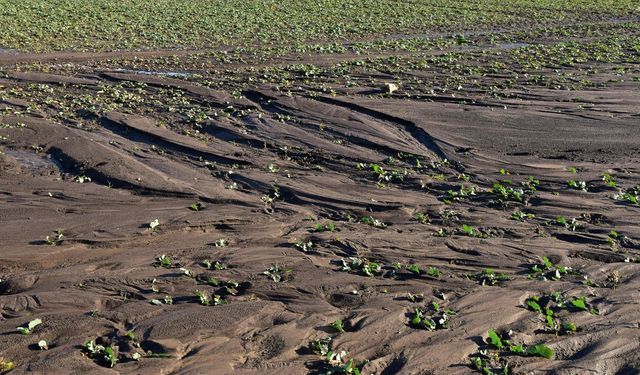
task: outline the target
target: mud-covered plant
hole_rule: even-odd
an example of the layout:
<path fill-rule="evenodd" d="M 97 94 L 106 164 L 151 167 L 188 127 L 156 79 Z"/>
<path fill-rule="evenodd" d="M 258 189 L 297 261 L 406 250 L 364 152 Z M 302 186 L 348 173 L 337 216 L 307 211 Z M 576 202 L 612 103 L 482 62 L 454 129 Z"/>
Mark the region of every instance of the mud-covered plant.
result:
<path fill-rule="evenodd" d="M 5 373 L 10 371 L 14 369 L 14 363 L 2 357 L 0 357 L 0 372 Z"/>
<path fill-rule="evenodd" d="M 339 375 L 360 375 L 363 367 L 368 361 L 364 361 L 357 364 L 353 359 L 347 359 L 348 353 L 343 350 L 339 352 L 330 351 L 324 356 L 325 362 L 324 374 Z"/>
<path fill-rule="evenodd" d="M 148 225 L 148 226 L 151 231 L 155 231 L 159 225 L 160 224 L 159 219 L 153 219 Z"/>
<path fill-rule="evenodd" d="M 194 211 L 201 211 L 205 209 L 206 207 L 203 203 L 199 202 L 195 202 L 188 208 Z"/>
<path fill-rule="evenodd" d="M 50 246 L 57 246 L 62 244 L 64 240 L 64 236 L 62 230 L 59 229 L 54 231 L 54 235 L 51 236 L 47 235 L 44 240 L 44 243 Z"/>
<path fill-rule="evenodd" d="M 361 218 L 360 217 L 360 222 L 367 225 L 378 228 L 385 228 L 387 225 L 382 221 L 378 219 L 376 219 L 371 216 L 366 216 Z"/>
<path fill-rule="evenodd" d="M 568 180 L 567 183 L 568 187 L 575 190 L 578 190 L 586 192 L 587 190 L 587 183 L 584 181 Z"/>
<path fill-rule="evenodd" d="M 40 319 L 34 319 L 29 322 L 25 325 L 16 328 L 18 332 L 24 335 L 30 335 L 35 328 L 41 324 L 42 324 L 42 320 Z"/>
<path fill-rule="evenodd" d="M 445 195 L 441 198 L 445 204 L 451 204 L 455 202 L 459 202 L 463 201 L 472 196 L 476 195 L 475 187 L 465 188 L 463 184 L 458 191 L 453 190 L 449 189 Z"/>
<path fill-rule="evenodd" d="M 632 204 L 636 205 L 640 205 L 640 185 L 635 187 L 628 189 L 627 190 L 614 195 L 613 198 L 616 200 L 621 201 L 625 201 Z"/>
<path fill-rule="evenodd" d="M 319 355 L 322 356 L 326 356 L 331 350 L 332 343 L 332 339 L 331 337 L 327 337 L 323 339 L 318 339 L 311 342 L 310 341 L 309 347 L 314 353 Z"/>
<path fill-rule="evenodd" d="M 511 219 L 514 220 L 520 221 L 524 221 L 535 218 L 535 214 L 531 213 L 527 213 L 521 210 L 517 210 L 511 215 Z"/>
<path fill-rule="evenodd" d="M 157 258 L 155 264 L 154 262 L 154 266 L 159 267 L 167 268 L 171 267 L 173 263 L 171 259 L 172 258 L 170 258 L 164 254 L 163 254 Z"/>
<path fill-rule="evenodd" d="M 310 240 L 295 240 L 294 244 L 294 248 L 295 247 L 305 253 L 310 251 L 314 249 L 315 244 Z"/>
<path fill-rule="evenodd" d="M 606 172 L 602 174 L 602 180 L 606 186 L 611 188 L 615 188 L 618 186 L 617 182 L 615 178 L 611 173 L 607 172 Z"/>
<path fill-rule="evenodd" d="M 482 285 L 489 285 L 491 286 L 510 280 L 509 276 L 504 273 L 497 273 L 491 268 L 486 268 L 485 270 L 476 276 L 476 280 Z"/>
<path fill-rule="evenodd" d="M 427 271 L 427 275 L 433 278 L 440 278 L 441 274 L 441 271 L 435 267 L 429 267 Z"/>
<path fill-rule="evenodd" d="M 496 331 L 494 330 L 488 330 L 486 341 L 488 345 L 494 349 L 508 352 L 512 354 L 526 356 L 537 356 L 549 359 L 553 358 L 554 354 L 552 349 L 542 344 L 532 345 L 534 346 L 525 347 L 522 345 L 515 345 L 511 344 L 510 340 L 505 338 Z"/>
<path fill-rule="evenodd" d="M 118 360 L 118 357 L 114 349 L 110 346 L 105 346 L 98 344 L 96 344 L 94 340 L 88 340 L 84 346 L 84 350 L 90 357 L 98 362 L 106 365 L 111 368 L 114 367 Z"/>
<path fill-rule="evenodd" d="M 456 315 L 455 311 L 441 308 L 439 304 L 434 301 L 425 308 L 415 308 L 410 321 L 410 327 L 432 331 L 438 329 L 447 329 L 452 316 Z"/>
<path fill-rule="evenodd" d="M 343 321 L 340 319 L 338 319 L 330 324 L 330 328 L 331 327 L 337 331 L 339 333 L 344 333 L 345 331 Z"/>
<path fill-rule="evenodd" d="M 277 264 L 274 264 L 269 268 L 262 272 L 262 274 L 267 276 L 275 282 L 283 282 L 291 279 L 293 272 L 292 268 L 285 268 Z"/>
<path fill-rule="evenodd" d="M 494 183 L 492 187 L 491 192 L 497 196 L 499 200 L 507 200 L 519 202 L 524 202 L 524 190 L 520 188 L 514 188 L 510 186 L 505 186 L 508 185 L 504 182 L 498 182 Z"/>
<path fill-rule="evenodd" d="M 543 279 L 558 280 L 571 272 L 571 268 L 566 266 L 557 265 L 552 262 L 547 256 L 542 256 L 541 259 L 542 262 L 538 264 L 533 264 L 530 269 L 529 278 L 536 278 Z"/>
<path fill-rule="evenodd" d="M 414 220 L 422 224 L 426 224 L 429 223 L 429 218 L 427 214 L 426 213 L 418 212 L 413 216 L 413 220 Z"/>
<path fill-rule="evenodd" d="M 381 273 L 382 271 L 382 263 L 372 262 L 363 258 L 354 257 L 350 257 L 346 259 L 342 258 L 340 259 L 342 266 L 340 270 L 345 272 L 358 271 L 362 272 L 364 275 L 372 277 Z"/>
<path fill-rule="evenodd" d="M 330 232 L 334 232 L 336 228 L 334 223 L 332 222 L 329 222 L 325 223 L 317 223 L 313 229 L 312 231 L 315 232 L 326 232 L 326 231 Z"/>
<path fill-rule="evenodd" d="M 459 230 L 463 234 L 470 237 L 474 237 L 485 238 L 486 234 L 466 224 L 462 224 L 462 225 Z"/>

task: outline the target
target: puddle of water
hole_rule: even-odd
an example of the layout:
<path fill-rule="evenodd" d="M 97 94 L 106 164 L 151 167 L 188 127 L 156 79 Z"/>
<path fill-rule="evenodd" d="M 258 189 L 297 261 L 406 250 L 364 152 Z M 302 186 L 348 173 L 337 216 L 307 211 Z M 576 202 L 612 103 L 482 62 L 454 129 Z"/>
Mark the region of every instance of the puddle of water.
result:
<path fill-rule="evenodd" d="M 12 157 L 22 166 L 32 171 L 39 172 L 48 171 L 54 169 L 60 169 L 57 160 L 52 159 L 48 156 L 41 156 L 29 151 L 17 150 L 5 149 L 4 152 L 7 155 Z"/>
<path fill-rule="evenodd" d="M 131 73 L 149 75 L 154 75 L 172 78 L 188 78 L 192 76 L 192 73 L 178 72 L 158 72 L 143 70 L 120 69 L 114 69 L 118 72 Z"/>

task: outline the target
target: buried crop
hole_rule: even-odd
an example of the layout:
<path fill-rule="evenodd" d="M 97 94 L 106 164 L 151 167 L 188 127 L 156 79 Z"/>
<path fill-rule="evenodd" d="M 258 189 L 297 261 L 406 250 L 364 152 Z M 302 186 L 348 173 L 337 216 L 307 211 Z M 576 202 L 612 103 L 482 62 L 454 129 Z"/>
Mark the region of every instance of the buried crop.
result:
<path fill-rule="evenodd" d="M 357 363 L 352 359 L 348 359 L 348 353 L 343 350 L 338 352 L 331 349 L 332 343 L 331 337 L 326 338 L 313 341 L 309 345 L 311 350 L 316 354 L 322 357 L 322 369 L 319 374 L 328 375 L 360 375 L 364 366 L 368 361 L 364 361 Z"/>
<path fill-rule="evenodd" d="M 64 240 L 64 236 L 62 231 L 63 230 L 59 229 L 54 231 L 54 235 L 52 236 L 47 235 L 44 240 L 43 242 L 48 245 L 51 246 L 57 246 L 62 244 Z"/>
<path fill-rule="evenodd" d="M 461 202 L 467 199 L 472 196 L 476 196 L 476 189 L 472 186 L 468 188 L 465 188 L 464 185 L 461 185 L 458 191 L 452 190 L 448 190 L 447 193 L 442 196 L 442 201 L 446 204 L 451 204 L 455 202 Z"/>
<path fill-rule="evenodd" d="M 415 308 L 410 323 L 410 327 L 432 331 L 438 329 L 444 329 L 448 328 L 451 317 L 456 315 L 456 312 L 450 309 L 441 308 L 439 304 L 435 302 L 431 302 L 426 308 Z"/>
<path fill-rule="evenodd" d="M 542 263 L 538 264 L 533 264 L 530 269 L 530 272 L 528 276 L 531 279 L 535 278 L 543 280 L 560 280 L 564 276 L 569 274 L 573 270 L 569 267 L 554 264 L 547 256 L 542 256 L 541 259 Z"/>
<path fill-rule="evenodd" d="M 488 285 L 492 286 L 510 280 L 509 276 L 504 273 L 497 273 L 491 268 L 486 268 L 485 270 L 476 276 L 476 280 L 478 281 L 480 285 Z"/>
<path fill-rule="evenodd" d="M 342 266 L 340 271 L 347 272 L 360 272 L 365 275 L 372 277 L 378 275 L 382 273 L 382 264 L 380 263 L 368 261 L 368 260 L 364 258 L 354 257 L 350 257 L 346 259 L 342 258 L 341 257 L 340 262 Z"/>
<path fill-rule="evenodd" d="M 507 354 L 511 354 L 525 356 L 533 356 L 542 357 L 550 360 L 555 354 L 553 350 L 544 344 L 538 344 L 530 346 L 518 345 L 511 344 L 509 333 L 504 334 L 500 334 L 494 330 L 489 330 L 485 341 L 489 346 L 490 349 L 499 350 L 501 355 Z"/>
<path fill-rule="evenodd" d="M 109 346 L 105 346 L 98 344 L 93 340 L 88 340 L 85 344 L 83 350 L 89 357 L 93 359 L 97 362 L 112 368 L 114 367 L 118 360 L 118 355 L 116 351 L 113 347 Z"/>
<path fill-rule="evenodd" d="M 587 187 L 587 183 L 584 181 L 568 180 L 567 183 L 568 187 L 575 190 L 579 190 L 585 192 L 589 191 L 588 190 Z"/>
<path fill-rule="evenodd" d="M 559 292 L 554 292 L 549 295 L 537 296 L 531 296 L 525 302 L 527 309 L 539 313 L 543 318 L 545 325 L 545 330 L 557 334 L 566 334 L 579 331 L 577 327 L 573 322 L 562 322 L 559 317 L 560 312 L 564 310 L 571 312 L 578 312 L 583 311 L 588 312 L 593 315 L 598 315 L 599 311 L 586 301 L 586 297 L 576 297 L 569 299 L 565 299 Z"/>
<path fill-rule="evenodd" d="M 275 264 L 261 273 L 265 275 L 275 282 L 282 282 L 290 280 L 293 278 L 293 270 L 290 268 L 285 268 L 277 264 Z"/>

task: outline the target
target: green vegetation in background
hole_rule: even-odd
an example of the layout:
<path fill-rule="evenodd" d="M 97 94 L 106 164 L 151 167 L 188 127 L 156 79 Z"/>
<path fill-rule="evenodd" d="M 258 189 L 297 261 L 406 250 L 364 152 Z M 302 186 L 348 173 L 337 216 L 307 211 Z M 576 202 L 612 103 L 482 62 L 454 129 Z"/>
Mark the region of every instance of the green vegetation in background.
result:
<path fill-rule="evenodd" d="M 459 0 L 419 0 L 408 2 L 381 0 L 161 0 L 154 1 L 139 0 L 1 0 L 0 5 L 0 48 L 39 52 L 68 50 L 89 51 L 121 50 L 151 48 L 187 48 L 218 47 L 223 45 L 288 44 L 315 41 L 333 41 L 384 33 L 455 32 L 503 27 L 523 27 L 552 22 L 573 22 L 591 19 L 606 15 L 625 16 L 638 13 L 638 3 L 634 0 L 528 0 L 487 0 L 481 1 Z"/>

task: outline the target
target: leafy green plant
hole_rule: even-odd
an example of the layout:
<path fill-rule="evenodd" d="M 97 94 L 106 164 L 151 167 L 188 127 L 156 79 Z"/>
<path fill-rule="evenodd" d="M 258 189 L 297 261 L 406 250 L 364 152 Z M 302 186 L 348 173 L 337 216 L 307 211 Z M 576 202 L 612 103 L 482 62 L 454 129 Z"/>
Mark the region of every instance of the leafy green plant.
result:
<path fill-rule="evenodd" d="M 531 267 L 531 271 L 528 278 L 535 278 L 557 280 L 561 279 L 565 275 L 570 274 L 571 268 L 566 266 L 562 266 L 553 264 L 550 259 L 546 256 L 542 256 L 541 261 L 542 259 L 542 264 L 533 264 Z"/>
<path fill-rule="evenodd" d="M 350 257 L 347 259 L 341 258 L 340 261 L 342 265 L 341 270 L 345 272 L 358 271 L 362 272 L 364 275 L 372 277 L 381 273 L 382 271 L 382 264 L 380 263 L 368 261 L 367 259 L 355 257 Z"/>
<path fill-rule="evenodd" d="M 585 181 L 581 181 L 569 180 L 567 181 L 567 185 L 571 188 L 575 190 L 580 190 L 586 192 L 587 190 L 587 185 Z"/>
<path fill-rule="evenodd" d="M 171 267 L 173 263 L 171 259 L 167 256 L 164 254 L 161 255 L 161 256 L 157 258 L 156 263 L 155 261 L 154 266 L 159 267 L 167 268 Z"/>
<path fill-rule="evenodd" d="M 35 327 L 43 323 L 41 319 L 35 319 L 28 322 L 25 326 L 21 326 L 16 328 L 21 334 L 26 335 L 30 335 Z"/>
<path fill-rule="evenodd" d="M 503 282 L 510 280 L 509 276 L 504 273 L 497 273 L 491 268 L 487 268 L 481 273 L 476 276 L 476 280 L 482 285 L 490 285 L 492 286 L 497 284 Z"/>
<path fill-rule="evenodd" d="M 57 246 L 62 244 L 64 240 L 64 236 L 62 230 L 59 229 L 54 231 L 54 236 L 46 236 L 44 240 L 44 242 L 48 245 L 53 246 Z"/>
<path fill-rule="evenodd" d="M 606 172 L 602 174 L 602 180 L 606 186 L 610 187 L 611 188 L 615 188 L 618 186 L 616 181 L 613 175 L 607 172 Z"/>
<path fill-rule="evenodd" d="M 419 212 L 413 216 L 413 218 L 416 222 L 417 221 L 422 224 L 426 224 L 429 223 L 429 218 L 425 213 Z"/>
<path fill-rule="evenodd" d="M 343 321 L 339 319 L 330 324 L 330 327 L 334 328 L 338 333 L 344 333 L 345 331 L 343 323 Z"/>
<path fill-rule="evenodd" d="M 415 307 L 413 316 L 410 321 L 410 327 L 432 331 L 438 329 L 444 329 L 448 328 L 451 317 L 456 315 L 456 312 L 450 309 L 444 309 L 440 307 L 438 303 L 433 302 L 424 309 Z"/>
<path fill-rule="evenodd" d="M 531 213 L 527 213 L 521 210 L 517 210 L 511 215 L 511 219 L 519 221 L 524 221 L 526 220 L 535 218 L 535 214 Z"/>
<path fill-rule="evenodd" d="M 378 228 L 385 228 L 387 225 L 383 222 L 380 220 L 376 219 L 371 216 L 365 216 L 360 219 L 360 222 L 367 225 Z"/>
<path fill-rule="evenodd" d="M 200 211 L 205 209 L 206 207 L 203 203 L 199 202 L 195 202 L 188 208 L 194 211 Z"/>
<path fill-rule="evenodd" d="M 100 344 L 96 344 L 94 340 L 89 340 L 85 343 L 84 348 L 85 352 L 92 358 L 95 360 L 105 364 L 109 367 L 114 367 L 118 360 L 118 356 L 113 348 L 109 346 L 106 347 Z"/>

